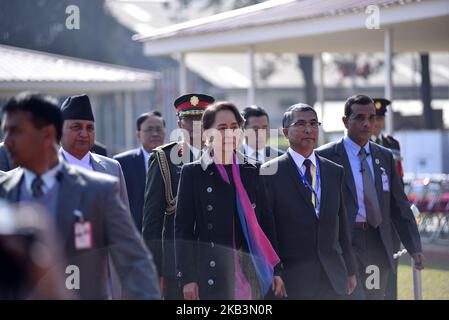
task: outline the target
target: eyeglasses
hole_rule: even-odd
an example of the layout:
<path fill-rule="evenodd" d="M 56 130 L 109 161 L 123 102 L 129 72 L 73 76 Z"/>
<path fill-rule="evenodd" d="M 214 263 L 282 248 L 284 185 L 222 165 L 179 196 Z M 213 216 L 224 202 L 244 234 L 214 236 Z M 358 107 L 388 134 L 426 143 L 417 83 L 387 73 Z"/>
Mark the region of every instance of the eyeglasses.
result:
<path fill-rule="evenodd" d="M 309 126 L 313 129 L 317 129 L 323 124 L 320 122 L 316 121 L 312 121 L 308 122 L 303 120 L 298 120 L 289 125 L 289 127 L 293 127 L 304 130 L 308 126 Z"/>
<path fill-rule="evenodd" d="M 154 133 L 159 134 L 163 133 L 164 129 L 165 128 L 159 127 L 149 127 L 145 129 L 140 130 L 145 133 Z"/>

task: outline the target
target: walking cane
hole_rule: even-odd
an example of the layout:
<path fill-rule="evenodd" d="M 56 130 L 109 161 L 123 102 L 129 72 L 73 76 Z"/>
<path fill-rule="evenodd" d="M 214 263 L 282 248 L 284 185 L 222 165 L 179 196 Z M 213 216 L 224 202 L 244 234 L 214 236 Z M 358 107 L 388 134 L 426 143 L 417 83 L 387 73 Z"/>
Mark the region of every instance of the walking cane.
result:
<path fill-rule="evenodd" d="M 421 272 L 422 271 L 415 268 L 414 261 L 415 260 L 411 259 L 411 265 L 413 272 L 413 282 L 414 296 L 414 300 L 422 300 L 422 287 Z M 394 254 L 392 258 L 397 259 L 401 256 L 407 253 L 407 249 L 403 249 Z M 412 206 L 411 204 L 411 209 L 415 216 L 417 218 L 420 214 L 419 209 L 413 204 Z"/>
<path fill-rule="evenodd" d="M 413 272 L 413 282 L 414 296 L 414 300 L 422 300 L 422 289 L 421 274 L 421 270 L 416 269 L 414 264 L 414 260 L 412 258 L 411 260 L 411 265 Z M 403 249 L 394 254 L 392 258 L 397 259 L 408 252 L 407 251 L 406 249 Z"/>

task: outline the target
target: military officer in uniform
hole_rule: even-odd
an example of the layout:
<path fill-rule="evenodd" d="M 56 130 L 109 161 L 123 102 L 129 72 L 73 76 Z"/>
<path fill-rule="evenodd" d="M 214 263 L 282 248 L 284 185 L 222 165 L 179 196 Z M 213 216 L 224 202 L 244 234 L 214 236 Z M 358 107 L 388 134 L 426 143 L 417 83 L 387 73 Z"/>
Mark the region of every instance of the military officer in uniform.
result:
<path fill-rule="evenodd" d="M 383 132 L 385 125 L 385 115 L 387 111 L 387 106 L 391 105 L 391 101 L 381 98 L 374 98 L 373 100 L 375 104 L 376 110 L 376 118 L 372 137 L 372 141 L 391 150 L 394 158 L 397 164 L 398 172 L 402 180 L 403 174 L 402 160 L 399 141 L 394 138 L 390 135 L 388 135 Z"/>
<path fill-rule="evenodd" d="M 176 197 L 181 169 L 183 164 L 195 161 L 199 158 L 203 144 L 201 140 L 201 116 L 208 105 L 214 102 L 214 98 L 204 94 L 186 94 L 176 99 L 174 105 L 178 119 L 178 126 L 183 132 L 184 138 L 183 142 L 174 142 L 155 148 L 149 159 L 149 166 L 145 188 L 143 213 L 142 232 L 145 242 L 154 255 L 161 280 L 161 285 L 163 297 L 170 300 L 178 300 L 183 299 L 182 290 L 176 277 L 175 264 L 175 256 L 173 239 L 174 235 L 174 215 L 176 208 Z"/>
<path fill-rule="evenodd" d="M 387 106 L 391 105 L 391 101 L 383 98 L 375 98 L 374 101 L 376 109 L 376 118 L 373 131 L 372 141 L 373 141 L 391 150 L 397 165 L 399 175 L 402 180 L 403 174 L 402 160 L 399 141 L 395 139 L 390 135 L 388 135 L 383 132 L 385 125 L 385 115 L 387 111 Z M 385 299 L 390 300 L 397 300 L 397 260 L 395 260 L 395 266 L 396 272 L 390 273 L 387 284 Z M 394 252 L 400 251 L 400 241 L 396 231 L 393 229 L 393 248 Z"/>

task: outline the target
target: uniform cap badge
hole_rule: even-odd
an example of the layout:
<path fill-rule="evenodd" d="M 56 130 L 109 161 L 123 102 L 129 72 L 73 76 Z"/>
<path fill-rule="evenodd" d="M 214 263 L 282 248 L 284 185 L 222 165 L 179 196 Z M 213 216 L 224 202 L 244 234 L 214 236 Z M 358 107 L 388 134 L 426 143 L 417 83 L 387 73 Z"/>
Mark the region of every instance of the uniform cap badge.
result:
<path fill-rule="evenodd" d="M 197 96 L 193 96 L 190 98 L 190 102 L 192 106 L 195 106 L 199 104 L 199 98 Z"/>

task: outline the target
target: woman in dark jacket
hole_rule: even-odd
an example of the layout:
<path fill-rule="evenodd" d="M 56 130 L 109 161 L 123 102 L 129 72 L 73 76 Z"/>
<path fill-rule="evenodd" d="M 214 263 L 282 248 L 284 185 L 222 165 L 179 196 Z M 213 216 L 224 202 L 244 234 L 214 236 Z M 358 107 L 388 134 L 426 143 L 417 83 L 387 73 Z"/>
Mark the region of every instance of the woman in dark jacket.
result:
<path fill-rule="evenodd" d="M 241 137 L 242 118 L 235 106 L 227 102 L 219 102 L 208 107 L 203 115 L 202 124 L 206 137 L 206 147 L 200 160 L 183 166 L 178 193 L 177 207 L 175 219 L 175 233 L 176 261 L 185 299 L 255 299 L 263 297 L 271 286 L 277 296 L 285 296 L 284 284 L 279 276 L 273 276 L 274 269 L 278 267 L 279 259 L 269 240 L 272 238 L 274 221 L 266 221 L 263 211 L 264 192 L 259 181 L 259 167 L 249 163 L 245 157 L 236 151 Z"/>

